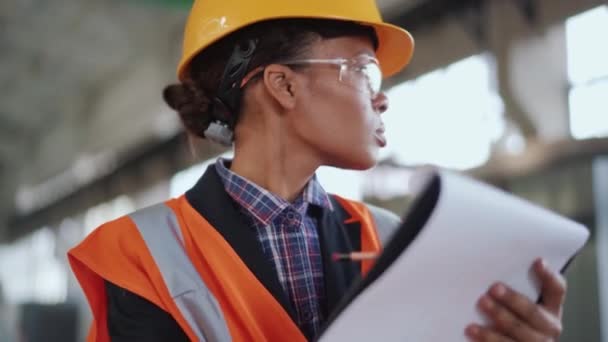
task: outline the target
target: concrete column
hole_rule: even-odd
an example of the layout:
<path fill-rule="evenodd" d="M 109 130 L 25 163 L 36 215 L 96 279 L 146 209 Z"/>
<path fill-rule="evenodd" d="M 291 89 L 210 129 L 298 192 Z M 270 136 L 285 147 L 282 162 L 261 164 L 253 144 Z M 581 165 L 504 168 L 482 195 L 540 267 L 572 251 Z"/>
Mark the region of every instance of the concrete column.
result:
<path fill-rule="evenodd" d="M 13 167 L 7 166 L 0 164 L 0 203 L 3 203 L 0 206 L 0 242 L 7 238 L 9 234 L 8 230 L 9 218 L 15 211 L 15 195 L 17 188 L 17 183 Z"/>
<path fill-rule="evenodd" d="M 593 177 L 595 201 L 596 229 L 596 235 L 595 239 L 597 260 L 598 288 L 599 317 L 601 332 L 601 341 L 608 342 L 608 156 L 604 156 L 596 159 L 593 164 Z"/>
<path fill-rule="evenodd" d="M 568 103 L 566 94 L 567 76 L 566 45 L 564 24 L 559 22 L 550 24 L 541 23 L 537 19 L 525 16 L 517 2 L 496 0 L 489 3 L 486 22 L 488 47 L 495 57 L 496 63 L 497 91 L 502 95 L 505 106 L 505 115 L 519 127 L 525 137 L 529 139 L 539 138 L 549 142 L 567 137 L 569 133 Z M 537 11 L 552 11 L 547 2 L 537 2 Z"/>

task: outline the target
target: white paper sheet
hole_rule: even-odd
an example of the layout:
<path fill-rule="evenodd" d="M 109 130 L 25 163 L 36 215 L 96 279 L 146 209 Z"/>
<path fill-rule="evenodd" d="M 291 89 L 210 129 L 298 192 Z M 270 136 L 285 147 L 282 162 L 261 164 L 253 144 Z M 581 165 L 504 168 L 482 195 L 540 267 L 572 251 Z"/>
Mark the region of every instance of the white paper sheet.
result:
<path fill-rule="evenodd" d="M 540 291 L 530 266 L 536 258 L 543 257 L 551 269 L 558 270 L 585 244 L 589 233 L 584 226 L 497 189 L 465 177 L 444 171 L 437 171 L 441 179 L 441 190 L 437 205 L 432 215 L 417 237 L 383 274 L 357 297 L 349 305 L 325 332 L 320 340 L 324 342 L 339 341 L 467 341 L 463 331 L 470 322 L 484 323 L 484 318 L 476 308 L 476 303 L 494 281 L 502 281 L 535 301 Z"/>

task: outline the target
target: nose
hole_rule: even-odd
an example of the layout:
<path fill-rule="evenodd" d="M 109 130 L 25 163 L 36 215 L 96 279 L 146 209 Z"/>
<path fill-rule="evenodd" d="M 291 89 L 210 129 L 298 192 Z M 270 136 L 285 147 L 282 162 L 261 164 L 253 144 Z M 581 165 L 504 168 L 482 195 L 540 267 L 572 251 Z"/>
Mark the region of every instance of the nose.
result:
<path fill-rule="evenodd" d="M 372 106 L 375 112 L 379 114 L 383 113 L 388 109 L 389 101 L 385 93 L 383 92 L 379 92 L 372 100 Z"/>

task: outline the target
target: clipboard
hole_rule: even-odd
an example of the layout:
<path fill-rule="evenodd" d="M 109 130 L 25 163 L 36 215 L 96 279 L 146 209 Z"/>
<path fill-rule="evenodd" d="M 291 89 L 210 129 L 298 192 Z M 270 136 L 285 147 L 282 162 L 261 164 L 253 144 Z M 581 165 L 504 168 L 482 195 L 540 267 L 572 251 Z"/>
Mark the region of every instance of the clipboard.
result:
<path fill-rule="evenodd" d="M 484 316 L 476 310 L 476 302 L 493 282 L 501 281 L 534 301 L 539 299 L 540 291 L 538 282 L 530 268 L 535 258 L 543 257 L 551 269 L 563 271 L 585 244 L 589 236 L 589 230 L 580 224 L 501 190 L 459 174 L 441 170 L 422 170 L 415 174 L 416 178 L 425 180 L 399 227 L 368 274 L 352 286 L 341 302 L 328 318 L 317 340 L 322 342 L 341 341 L 467 341 L 463 331 L 469 323 L 487 324 Z"/>

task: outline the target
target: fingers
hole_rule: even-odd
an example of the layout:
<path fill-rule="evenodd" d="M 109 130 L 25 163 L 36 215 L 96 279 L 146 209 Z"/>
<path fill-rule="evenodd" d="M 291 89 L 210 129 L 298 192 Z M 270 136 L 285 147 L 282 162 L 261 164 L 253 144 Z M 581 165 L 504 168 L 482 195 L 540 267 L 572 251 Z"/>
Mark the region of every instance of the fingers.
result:
<path fill-rule="evenodd" d="M 525 323 L 525 325 L 536 331 L 540 332 L 547 336 L 556 337 L 560 335 L 562 331 L 562 327 L 560 318 L 548 311 L 540 305 L 533 302 L 524 296 L 501 284 L 497 284 L 490 289 L 489 294 L 499 305 L 512 313 L 514 317 Z M 516 324 L 508 320 L 504 323 L 511 324 Z"/>
<path fill-rule="evenodd" d="M 476 324 L 472 324 L 466 328 L 465 332 L 468 337 L 474 341 L 487 342 L 515 342 L 515 340 L 505 336 L 494 330 L 488 327 L 484 327 Z"/>
<path fill-rule="evenodd" d="M 553 272 L 539 259 L 535 261 L 533 268 L 541 282 L 542 304 L 535 303 L 523 295 L 502 284 L 496 284 L 478 301 L 478 306 L 491 322 L 490 326 L 470 325 L 466 330 L 466 334 L 475 341 L 553 341 L 560 337 L 562 331 L 561 316 L 566 290 L 566 281 L 560 274 Z"/>
<path fill-rule="evenodd" d="M 543 301 L 543 306 L 550 312 L 558 317 L 561 317 L 562 311 L 562 307 L 564 303 L 567 287 L 565 278 L 560 274 L 554 272 L 547 268 L 545 263 L 541 259 L 537 259 L 534 264 L 533 267 L 541 283 L 541 290 Z"/>
<path fill-rule="evenodd" d="M 540 341 L 542 336 L 538 331 L 531 326 L 531 322 L 520 317 L 516 311 L 511 305 L 500 302 L 489 295 L 485 295 L 480 300 L 478 304 L 481 309 L 493 323 L 493 328 L 499 332 L 518 341 Z M 525 310 L 533 311 L 527 307 L 527 302 L 526 304 Z M 503 290 L 507 291 L 506 287 L 500 286 Z M 531 302 L 533 308 L 537 304 L 532 303 Z"/>

